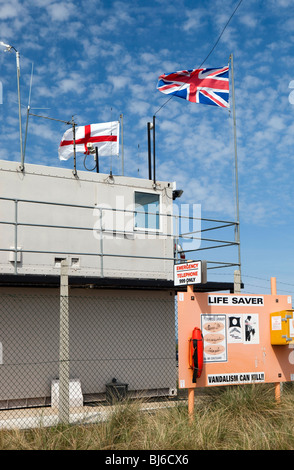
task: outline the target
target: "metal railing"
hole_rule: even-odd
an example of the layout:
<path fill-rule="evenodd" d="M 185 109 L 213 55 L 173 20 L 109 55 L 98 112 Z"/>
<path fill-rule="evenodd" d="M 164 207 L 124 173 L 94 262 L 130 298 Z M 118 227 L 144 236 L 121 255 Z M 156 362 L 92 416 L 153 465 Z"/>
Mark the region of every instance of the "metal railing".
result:
<path fill-rule="evenodd" d="M 1 238 L 0 252 L 14 252 L 14 273 L 18 275 L 18 255 L 19 227 L 25 227 L 81 231 L 91 231 L 96 234 L 98 233 L 99 244 L 96 251 L 88 251 L 45 250 L 21 248 L 21 253 L 53 254 L 63 256 L 95 256 L 101 258 L 100 274 L 103 278 L 103 259 L 109 257 L 129 258 L 170 261 L 176 263 L 181 261 L 179 258 L 180 254 L 193 260 L 200 259 L 198 254 L 203 251 L 237 247 L 239 252 L 240 241 L 236 240 L 235 234 L 238 226 L 238 222 L 189 216 L 180 214 L 174 214 L 159 212 L 148 212 L 148 215 L 155 215 L 169 220 L 170 231 L 163 231 L 162 229 L 150 230 L 142 228 L 130 230 L 114 228 L 105 228 L 102 223 L 103 215 L 109 210 L 114 218 L 119 212 L 132 217 L 140 213 L 147 215 L 145 211 L 125 209 L 115 209 L 103 207 L 43 201 L 16 198 L 0 197 L 0 201 L 14 202 L 14 220 L 0 220 L 0 225 L 9 225 L 14 226 L 14 248 L 3 245 L 3 238 Z M 69 208 L 79 210 L 99 210 L 99 227 L 94 226 L 53 224 L 20 220 L 21 204 L 34 204 L 44 206 Z M 133 255 L 122 252 L 118 254 L 104 251 L 104 234 L 112 232 L 116 236 L 120 234 L 127 236 L 145 235 L 152 238 L 157 237 L 163 239 L 172 239 L 174 243 L 174 248 L 168 256 L 154 256 L 150 254 Z M 235 261 L 226 261 L 222 259 L 206 260 L 209 269 L 233 267 L 241 268 L 240 256 L 234 254 Z M 234 235 L 231 240 L 220 238 L 208 238 L 201 235 L 206 232 L 227 229 L 234 228 Z M 182 226 L 188 224 L 192 225 L 199 224 L 199 230 L 183 231 L 179 230 Z M 188 241 L 192 244 L 196 242 L 197 247 L 179 248 Z M 203 224 L 211 224 L 207 227 L 202 227 Z"/>

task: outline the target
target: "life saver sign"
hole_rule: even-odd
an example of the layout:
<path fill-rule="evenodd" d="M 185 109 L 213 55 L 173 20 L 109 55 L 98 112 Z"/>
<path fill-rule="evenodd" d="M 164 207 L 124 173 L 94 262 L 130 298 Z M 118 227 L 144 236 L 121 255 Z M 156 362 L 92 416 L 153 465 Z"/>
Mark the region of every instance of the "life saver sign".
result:
<path fill-rule="evenodd" d="M 193 372 L 192 382 L 196 384 L 196 379 L 200 377 L 202 372 L 203 366 L 203 336 L 200 328 L 196 327 L 192 331 L 192 336 L 190 339 L 190 358 L 189 363 L 191 368 Z"/>

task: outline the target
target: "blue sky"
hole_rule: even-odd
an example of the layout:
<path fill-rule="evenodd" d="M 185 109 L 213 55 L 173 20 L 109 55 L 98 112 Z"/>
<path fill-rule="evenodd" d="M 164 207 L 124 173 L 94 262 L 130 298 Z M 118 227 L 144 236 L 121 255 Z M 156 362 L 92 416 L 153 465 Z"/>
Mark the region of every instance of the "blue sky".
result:
<path fill-rule="evenodd" d="M 177 187 L 185 190 L 180 203 L 201 204 L 202 217 L 235 220 L 234 158 L 232 112 L 216 107 L 190 103 L 178 98 L 169 99 L 155 89 L 159 74 L 201 66 L 240 0 L 170 0 L 135 0 L 129 1 L 83 0 L 61 1 L 48 0 L 0 1 L 0 40 L 12 45 L 20 52 L 22 113 L 24 131 L 33 63 L 33 78 L 31 94 L 31 112 L 69 121 L 73 115 L 78 125 L 115 120 L 123 113 L 124 133 L 124 159 L 125 175 L 148 178 L 147 155 L 147 124 L 156 113 L 156 133 L 157 179 L 177 182 Z M 290 98 L 290 83 L 294 78 L 294 0 L 243 0 L 204 67 L 221 67 L 227 65 L 232 52 L 234 57 L 239 183 L 242 278 L 247 293 L 270 293 L 270 277 L 276 276 L 278 293 L 294 295 L 293 248 L 294 108 Z M 0 159 L 20 160 L 15 55 L 0 51 L 0 64 L 3 102 L 0 106 Z M 59 162 L 58 147 L 63 134 L 68 127 L 61 123 L 30 117 L 25 162 L 72 168 L 72 161 Z M 219 271 L 209 274 L 211 280 L 232 280 L 232 273 Z M 113 173 L 121 173 L 121 160 L 113 157 Z M 100 163 L 102 172 L 109 172 L 110 162 L 107 158 Z M 83 155 L 78 160 L 78 169 L 83 170 Z"/>

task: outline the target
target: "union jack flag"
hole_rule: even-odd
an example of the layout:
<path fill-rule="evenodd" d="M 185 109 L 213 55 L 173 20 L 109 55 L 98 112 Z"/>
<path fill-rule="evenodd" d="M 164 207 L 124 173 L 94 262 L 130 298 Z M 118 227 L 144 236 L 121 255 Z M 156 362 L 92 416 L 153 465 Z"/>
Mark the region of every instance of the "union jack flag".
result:
<path fill-rule="evenodd" d="M 163 74 L 159 76 L 157 87 L 158 90 L 165 94 L 171 94 L 195 103 L 200 103 L 217 106 L 229 108 L 229 66 L 221 68 L 205 68 L 179 71 L 168 74 Z"/>

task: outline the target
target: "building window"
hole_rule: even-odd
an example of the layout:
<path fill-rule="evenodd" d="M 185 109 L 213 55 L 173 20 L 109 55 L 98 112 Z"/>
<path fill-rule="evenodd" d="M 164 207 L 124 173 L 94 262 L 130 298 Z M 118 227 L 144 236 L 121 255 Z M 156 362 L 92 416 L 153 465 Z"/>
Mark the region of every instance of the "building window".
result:
<path fill-rule="evenodd" d="M 139 192 L 135 192 L 135 228 L 148 229 L 159 230 L 159 212 L 160 214 L 159 205 L 159 195 L 150 193 Z"/>

